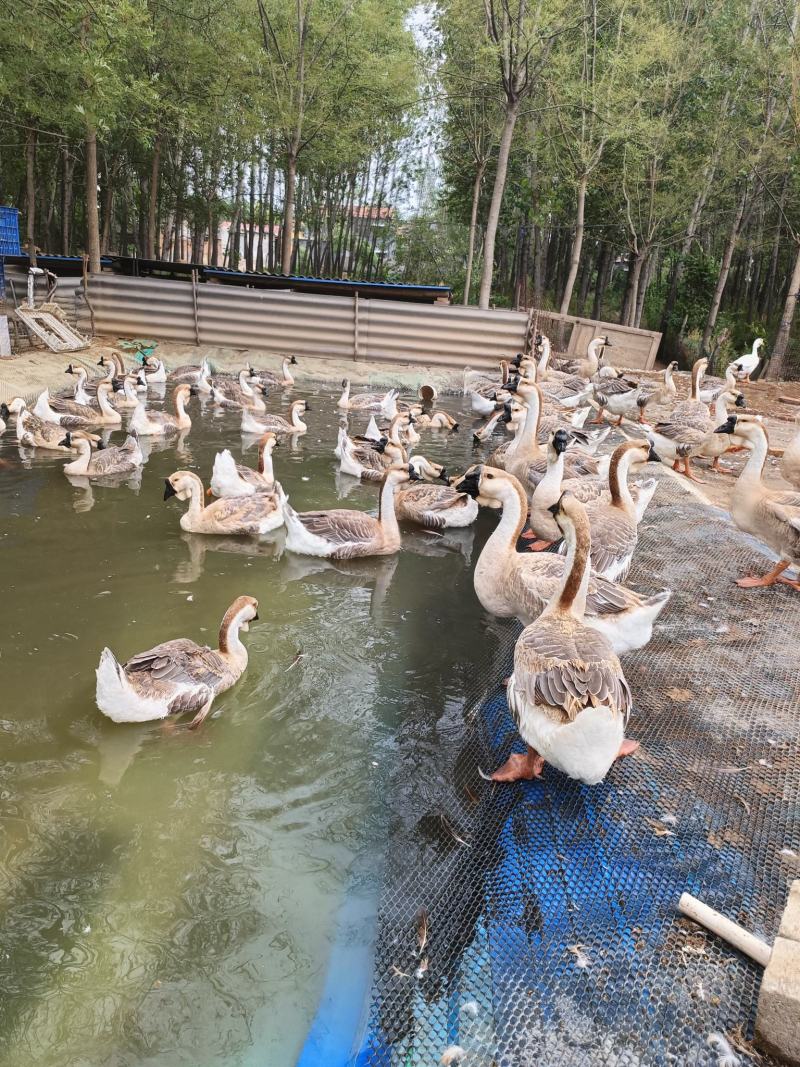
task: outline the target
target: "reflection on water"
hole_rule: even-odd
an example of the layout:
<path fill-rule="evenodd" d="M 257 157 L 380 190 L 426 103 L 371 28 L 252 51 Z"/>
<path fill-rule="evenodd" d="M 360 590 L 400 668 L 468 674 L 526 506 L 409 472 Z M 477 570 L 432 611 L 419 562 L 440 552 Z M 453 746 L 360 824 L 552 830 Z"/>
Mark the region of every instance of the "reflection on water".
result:
<path fill-rule="evenodd" d="M 118 486 L 62 474 L 65 455 L 19 451 L 11 428 L 0 441 L 0 558 L 2 679 L 0 791 L 0 988 L 0 1062 L 3 1066 L 160 1067 L 219 1065 L 286 1067 L 294 1062 L 319 997 L 342 895 L 355 855 L 380 857 L 389 812 L 380 786 L 392 757 L 394 731 L 419 717 L 434 744 L 438 709 L 459 696 L 459 664 L 471 661 L 483 627 L 467 568 L 476 531 L 408 532 L 399 556 L 340 563 L 285 554 L 282 530 L 259 542 L 185 534 L 178 525 L 183 504 L 163 501 L 163 478 L 182 466 L 197 471 L 207 486 L 215 452 L 229 446 L 238 460 L 244 446 L 237 412 L 216 413 L 192 399 L 192 431 L 176 439 L 142 438 L 147 463 L 141 475 Z M 106 721 L 94 706 L 94 671 L 105 643 L 121 658 L 179 634 L 214 643 L 221 614 L 236 594 L 258 596 L 261 620 L 247 636 L 251 666 L 239 685 L 216 702 L 213 715 L 198 733 L 157 724 L 119 726 Z M 309 432 L 278 447 L 274 466 L 296 509 L 348 505 L 376 511 L 378 487 L 335 475 L 333 450 L 339 419 L 334 396 L 316 392 Z M 471 446 L 469 430 L 459 436 L 425 434 L 418 449 L 458 470 Z M 272 395 L 269 410 L 285 410 L 285 397 Z M 363 432 L 367 420 L 350 419 L 353 432 Z"/>

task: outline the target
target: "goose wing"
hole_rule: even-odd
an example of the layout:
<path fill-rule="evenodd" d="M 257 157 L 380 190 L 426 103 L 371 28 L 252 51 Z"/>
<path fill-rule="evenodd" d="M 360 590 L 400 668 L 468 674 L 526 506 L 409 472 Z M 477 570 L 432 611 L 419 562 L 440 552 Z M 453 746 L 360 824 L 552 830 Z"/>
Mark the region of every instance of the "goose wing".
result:
<path fill-rule="evenodd" d="M 774 531 L 780 539 L 796 556 L 800 558 L 800 493 L 789 491 L 762 496 L 755 508 L 756 518 Z"/>
<path fill-rule="evenodd" d="M 210 509 L 215 520 L 224 521 L 236 520 L 240 525 L 257 524 L 264 516 L 273 512 L 277 506 L 277 497 L 273 491 L 255 493 L 244 497 L 233 497 L 221 498 L 208 505 L 206 511 Z"/>
<path fill-rule="evenodd" d="M 599 573 L 604 572 L 619 560 L 631 555 L 636 546 L 637 538 L 636 524 L 623 512 L 618 508 L 600 503 L 592 508 L 591 502 L 587 507 L 591 530 L 591 554 L 592 568 Z"/>
<path fill-rule="evenodd" d="M 131 438 L 121 446 L 104 449 L 93 454 L 91 460 L 91 465 L 94 473 L 98 475 L 112 474 L 123 468 L 135 466 L 134 457 L 136 442 Z"/>
<path fill-rule="evenodd" d="M 297 518 L 309 532 L 337 548 L 336 556 L 343 559 L 348 558 L 349 550 L 359 548 L 376 537 L 379 531 L 379 521 L 364 512 L 342 509 L 333 509 L 328 511 L 321 511 L 298 513 Z"/>
<path fill-rule="evenodd" d="M 627 720 L 631 706 L 631 695 L 618 659 L 606 638 L 598 632 L 582 625 L 565 627 L 557 620 L 543 619 L 524 629 L 517 642 L 514 660 L 514 685 L 509 694 L 509 707 L 518 723 L 526 707 L 550 708 L 560 722 L 573 721 L 586 706 L 606 706 Z"/>
<path fill-rule="evenodd" d="M 136 655 L 122 666 L 131 683 L 140 691 L 155 696 L 162 696 L 165 690 L 174 694 L 169 705 L 171 714 L 198 710 L 211 700 L 230 672 L 218 652 L 205 646 L 200 646 L 188 639 L 182 638 L 160 644 L 149 650 Z"/>

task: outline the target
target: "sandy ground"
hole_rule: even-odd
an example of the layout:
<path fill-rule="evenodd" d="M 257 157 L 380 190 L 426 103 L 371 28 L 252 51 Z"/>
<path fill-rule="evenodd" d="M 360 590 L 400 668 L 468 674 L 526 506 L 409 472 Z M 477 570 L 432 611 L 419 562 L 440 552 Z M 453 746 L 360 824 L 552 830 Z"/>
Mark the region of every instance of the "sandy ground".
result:
<path fill-rule="evenodd" d="M 407 394 L 415 392 L 423 382 L 434 385 L 440 393 L 461 393 L 461 371 L 405 364 L 378 364 L 333 358 L 301 356 L 296 369 L 297 383 L 305 381 L 338 387 L 343 377 L 350 377 L 353 386 L 398 386 Z M 56 354 L 43 350 L 34 350 L 0 361 L 0 402 L 20 395 L 31 398 L 47 387 L 55 391 L 69 385 L 71 380 L 63 371 L 69 362 L 85 365 L 91 377 L 98 375 L 97 362 L 101 355 L 117 344 L 117 338 L 96 338 L 88 348 L 77 353 Z M 800 383 L 753 382 L 741 385 L 750 411 L 764 416 L 773 449 L 783 449 L 796 431 L 794 420 L 800 409 L 780 402 L 780 396 L 800 397 Z M 221 371 L 240 369 L 246 361 L 260 368 L 279 370 L 281 361 L 277 355 L 253 349 L 243 350 L 162 342 L 155 353 L 163 359 L 168 369 L 184 364 L 199 363 L 203 357 L 209 358 L 214 368 Z M 746 458 L 744 452 L 725 456 L 722 463 L 731 469 L 731 474 L 719 474 L 708 469 L 704 460 L 696 463 L 696 472 L 701 481 L 693 487 L 701 498 L 717 506 L 728 508 L 731 487 Z M 769 456 L 765 481 L 778 487 L 790 488 L 779 474 L 779 458 Z M 690 375 L 680 372 L 675 378 L 680 397 L 688 395 Z M 660 378 L 661 372 L 640 372 L 630 372 L 633 378 L 654 380 Z M 647 418 L 658 422 L 659 410 L 648 408 Z M 627 432 L 635 430 L 636 423 L 630 423 Z"/>

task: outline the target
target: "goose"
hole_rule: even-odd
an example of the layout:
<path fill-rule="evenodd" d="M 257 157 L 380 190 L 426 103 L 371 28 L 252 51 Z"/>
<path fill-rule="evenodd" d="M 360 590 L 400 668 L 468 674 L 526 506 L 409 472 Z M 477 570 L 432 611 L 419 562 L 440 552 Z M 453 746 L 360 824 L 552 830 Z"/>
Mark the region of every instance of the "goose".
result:
<path fill-rule="evenodd" d="M 386 437 L 382 437 L 379 441 L 362 444 L 353 441 L 347 435 L 345 430 L 340 428 L 339 432 L 340 472 L 368 481 L 381 481 L 389 467 L 408 462 L 407 454 L 401 445 Z"/>
<path fill-rule="evenodd" d="M 749 382 L 751 376 L 758 367 L 761 360 L 760 349 L 764 343 L 764 338 L 758 336 L 753 343 L 751 351 L 735 360 L 732 365 L 737 376 L 742 380 Z"/>
<path fill-rule="evenodd" d="M 399 550 L 401 542 L 394 501 L 395 489 L 404 482 L 418 480 L 418 475 L 412 466 L 397 465 L 387 469 L 380 492 L 378 518 L 373 517 L 362 512 L 343 509 L 298 513 L 286 502 L 285 519 L 287 532 L 285 545 L 288 550 L 299 554 L 339 559 L 393 554 Z"/>
<path fill-rule="evenodd" d="M 144 369 L 146 384 L 148 385 L 162 384 L 167 382 L 168 378 L 167 372 L 163 361 L 151 356 L 146 356 L 144 363 Z"/>
<path fill-rule="evenodd" d="M 125 376 L 122 383 L 122 393 L 116 393 L 113 398 L 112 403 L 116 410 L 133 410 L 139 403 L 138 388 L 142 383 L 147 384 L 144 374 L 141 370 Z"/>
<path fill-rule="evenodd" d="M 350 437 L 347 433 L 348 420 L 346 415 L 341 418 L 339 430 L 344 430 L 344 436 L 340 431 L 337 436 L 337 444 L 334 449 L 334 455 L 341 460 L 342 456 L 342 443 L 345 436 L 351 442 L 352 448 L 358 450 L 363 449 L 364 444 L 375 443 L 385 437 L 389 437 L 389 430 L 383 431 L 378 427 L 375 417 L 371 415 L 368 425 L 363 434 Z M 399 437 L 395 437 L 395 443 L 400 444 Z"/>
<path fill-rule="evenodd" d="M 501 521 L 486 542 L 476 565 L 473 578 L 476 595 L 485 610 L 499 617 L 517 617 L 526 626 L 538 618 L 555 592 L 564 574 L 565 564 L 563 557 L 552 553 L 521 553 L 515 549 L 526 522 L 528 502 L 522 485 L 514 476 L 495 468 L 478 465 L 469 469 L 455 488 L 476 498 L 481 503 L 502 508 Z M 606 636 L 618 654 L 641 648 L 650 641 L 654 623 L 670 598 L 672 592 L 665 590 L 652 597 L 644 597 L 625 587 L 608 581 L 592 573 L 589 580 L 585 623 Z"/>
<path fill-rule="evenodd" d="M 189 507 L 180 517 L 180 527 L 189 533 L 257 536 L 268 533 L 282 525 L 285 496 L 278 482 L 273 491 L 263 491 L 247 496 L 221 498 L 205 505 L 203 484 L 200 478 L 192 472 L 181 470 L 172 474 L 165 480 L 164 501 L 175 495 L 179 501 L 189 501 Z"/>
<path fill-rule="evenodd" d="M 700 400 L 710 406 L 722 392 L 727 392 L 737 393 L 738 389 L 737 379 L 733 364 L 729 364 L 725 370 L 725 378 L 704 375 L 698 395 Z"/>
<path fill-rule="evenodd" d="M 148 412 L 141 401 L 134 410 L 130 422 L 130 429 L 140 436 L 170 436 L 191 429 L 191 420 L 185 409 L 185 405 L 196 388 L 185 383 L 176 387 L 173 393 L 174 415 L 168 412 Z"/>
<path fill-rule="evenodd" d="M 561 538 L 550 508 L 560 497 L 563 491 L 568 491 L 583 503 L 596 500 L 611 503 L 609 481 L 599 478 L 574 478 L 563 481 L 564 455 L 569 444 L 569 433 L 559 429 L 552 437 L 547 450 L 547 470 L 545 476 L 538 483 L 531 497 L 529 523 L 532 530 L 549 544 Z M 641 521 L 657 487 L 657 479 L 651 478 L 642 484 L 630 486 L 631 497 L 634 503 L 637 524 Z M 614 453 L 610 462 L 614 464 Z"/>
<path fill-rule="evenodd" d="M 795 487 L 800 489 L 800 412 L 795 419 L 797 431 L 784 452 L 781 462 L 780 468 L 782 476 Z"/>
<path fill-rule="evenodd" d="M 537 364 L 530 361 L 530 373 L 525 376 L 539 382 L 545 396 L 558 401 L 564 407 L 570 408 L 582 405 L 592 395 L 592 385 L 581 376 L 551 371 L 548 365 L 551 352 L 550 340 L 544 336 L 542 343 L 542 352 Z"/>
<path fill-rule="evenodd" d="M 624 738 L 632 703 L 631 694 L 617 656 L 607 638 L 585 624 L 584 615 L 590 572 L 591 534 L 583 505 L 567 493 L 552 509 L 569 549 L 562 579 L 541 616 L 523 630 L 514 649 L 514 670 L 507 687 L 508 707 L 527 746 L 526 755 L 514 754 L 490 776 L 495 781 L 509 782 L 540 777 L 546 762 L 587 786 L 601 782 L 616 759 L 637 751 L 638 743 Z"/>
<path fill-rule="evenodd" d="M 270 371 L 254 370 L 248 363 L 248 370 L 251 376 L 256 378 L 268 387 L 277 388 L 287 388 L 295 384 L 295 380 L 289 367 L 297 365 L 297 358 L 293 355 L 290 357 L 284 357 L 282 360 L 282 367 L 281 374 Z"/>
<path fill-rule="evenodd" d="M 671 410 L 669 422 L 679 421 L 694 422 L 698 420 L 705 426 L 709 418 L 708 405 L 700 397 L 700 384 L 708 364 L 707 358 L 700 358 L 693 365 L 691 375 L 691 389 L 689 399 L 677 403 Z"/>
<path fill-rule="evenodd" d="M 72 399 L 80 404 L 91 405 L 96 401 L 97 385 L 102 381 L 112 381 L 115 376 L 116 368 L 112 361 L 107 361 L 105 368 L 105 374 L 99 379 L 89 382 L 87 369 L 80 364 L 76 365 L 70 362 L 65 370 L 65 373 L 76 377 L 77 381 L 72 391 L 62 390 L 56 395 L 60 399 Z"/>
<path fill-rule="evenodd" d="M 394 389 L 382 394 L 372 393 L 364 393 L 351 396 L 350 391 L 351 387 L 350 378 L 342 379 L 342 393 L 336 405 L 340 410 L 368 412 L 368 411 L 383 412 L 385 403 L 390 399 Z"/>
<path fill-rule="evenodd" d="M 768 545 L 779 557 L 779 561 L 773 569 L 762 577 L 749 576 L 738 579 L 736 584 L 743 588 L 767 587 L 781 581 L 800 591 L 800 580 L 786 578 L 782 572 L 789 566 L 800 567 L 800 490 L 783 491 L 768 488 L 761 479 L 769 448 L 769 443 L 766 429 L 757 417 L 731 414 L 715 433 L 733 436 L 750 448 L 750 454 L 733 490 L 730 511 L 736 525 L 742 530 Z"/>
<path fill-rule="evenodd" d="M 100 711 L 115 722 L 142 722 L 164 719 L 168 716 L 195 712 L 189 728 L 198 728 L 208 715 L 216 696 L 231 688 L 245 671 L 248 661 L 247 651 L 240 638 L 240 633 L 249 629 L 249 623 L 258 620 L 258 601 L 250 596 L 239 596 L 227 610 L 221 624 L 217 649 L 199 645 L 187 638 L 168 641 L 136 655 L 121 665 L 108 647 L 103 649 L 96 673 L 96 702 Z"/>
<path fill-rule="evenodd" d="M 199 365 L 182 365 L 169 372 L 168 377 L 168 381 L 175 385 L 180 384 L 190 384 L 199 385 L 201 380 L 210 377 L 211 369 L 207 358 L 204 358 Z"/>
<path fill-rule="evenodd" d="M 97 364 L 105 369 L 109 376 L 109 378 L 115 376 L 121 378 L 125 376 L 127 372 L 122 355 L 116 349 L 110 349 L 107 355 L 102 353 Z"/>
<path fill-rule="evenodd" d="M 79 436 L 84 436 L 97 442 L 100 437 L 80 431 L 72 434 L 73 443 L 70 449 L 61 444 L 64 438 L 64 429 L 58 424 L 46 421 L 33 414 L 28 408 L 23 398 L 17 397 L 8 404 L 0 404 L 0 418 L 8 420 L 12 414 L 16 416 L 16 436 L 20 446 L 56 451 L 66 451 L 75 450 L 74 440 Z"/>
<path fill-rule="evenodd" d="M 421 481 L 399 487 L 395 495 L 395 507 L 398 518 L 434 530 L 466 527 L 475 522 L 479 510 L 477 501 L 468 494 L 458 491 L 449 484 L 439 485 Z M 421 478 L 448 481 L 448 474 L 443 466 L 432 463 L 422 456 L 414 456 L 410 463 Z"/>
<path fill-rule="evenodd" d="M 599 498 L 585 504 L 586 513 L 591 529 L 591 553 L 592 567 L 595 573 L 611 581 L 624 579 L 629 569 L 638 540 L 638 522 L 637 511 L 627 481 L 630 465 L 634 462 L 661 462 L 650 441 L 626 441 L 616 449 L 612 455 L 608 475 L 609 480 L 610 500 Z M 568 549 L 563 542 L 561 548 L 562 553 Z"/>
<path fill-rule="evenodd" d="M 39 395 L 33 409 L 33 413 L 46 421 L 58 424 L 65 429 L 89 429 L 99 426 L 121 426 L 122 415 L 110 405 L 109 396 L 117 388 L 122 389 L 116 383 L 101 381 L 97 388 L 97 399 L 98 407 L 80 405 L 64 400 L 51 400 L 48 389 Z"/>
<path fill-rule="evenodd" d="M 249 382 L 249 369 L 244 369 L 239 373 L 237 382 L 229 381 L 221 383 L 216 379 L 212 382 L 211 395 L 213 400 L 217 405 L 247 409 L 259 413 L 266 412 L 266 406 L 261 396 L 259 396 Z"/>
<path fill-rule="evenodd" d="M 580 359 L 557 360 L 555 370 L 587 380 L 597 373 L 602 359 L 602 352 L 605 347 L 613 347 L 612 342 L 606 337 L 595 337 L 588 345 L 586 358 Z"/>
<path fill-rule="evenodd" d="M 129 435 L 122 446 L 104 447 L 100 441 L 97 445 L 97 451 L 93 454 L 91 442 L 85 438 L 73 438 L 68 431 L 61 443 L 64 448 L 77 450 L 78 458 L 64 466 L 64 474 L 69 475 L 77 475 L 87 477 L 98 477 L 135 472 L 144 462 L 143 454 L 135 437 Z"/>
<path fill-rule="evenodd" d="M 475 391 L 490 392 L 503 386 L 508 379 L 511 362 L 502 359 L 499 364 L 501 377 L 500 383 L 490 375 L 481 371 L 476 371 L 465 365 L 463 372 L 463 395 L 467 395 L 471 392 Z M 523 357 L 519 355 L 519 361 Z"/>
<path fill-rule="evenodd" d="M 452 432 L 457 432 L 459 428 L 459 423 L 449 413 L 442 410 L 436 410 L 429 413 L 425 412 L 415 413 L 414 415 L 416 423 L 419 429 L 441 430 L 442 429 Z"/>
<path fill-rule="evenodd" d="M 692 452 L 692 458 L 703 458 L 712 460 L 711 469 L 723 473 L 733 473 L 728 470 L 719 466 L 720 457 L 731 449 L 730 439 L 722 435 L 717 434 L 714 429 L 710 429 L 706 434 L 702 442 Z M 733 404 L 739 408 L 746 408 L 746 402 L 742 393 L 735 389 L 729 392 L 723 392 L 717 396 L 714 402 L 714 418 L 711 425 L 715 427 L 725 422 L 728 415 L 728 403 Z"/>
<path fill-rule="evenodd" d="M 247 408 L 242 411 L 241 433 L 246 434 L 256 433 L 262 435 L 267 432 L 273 432 L 277 434 L 303 434 L 307 432 L 308 427 L 301 417 L 304 413 L 312 410 L 306 400 L 296 400 L 289 407 L 289 416 L 288 420 L 279 415 L 266 415 L 260 421 L 255 419 Z"/>
<path fill-rule="evenodd" d="M 516 387 L 528 404 L 525 421 L 514 441 L 506 452 L 504 466 L 532 492 L 538 482 L 546 474 L 547 458 L 538 441 L 541 415 L 541 392 L 537 383 L 521 383 Z M 596 475 L 607 469 L 607 461 L 602 462 L 578 448 L 565 453 L 565 477 L 576 477 L 587 475 Z"/>
<path fill-rule="evenodd" d="M 617 418 L 616 426 L 621 426 L 623 419 L 636 417 L 639 422 L 644 422 L 644 409 L 639 402 L 644 393 L 644 388 L 641 383 L 622 377 L 607 379 L 603 385 L 593 385 L 594 396 L 598 406 L 598 412 L 593 422 L 598 423 L 603 422 L 603 412 L 607 411 Z"/>
<path fill-rule="evenodd" d="M 643 385 L 636 400 L 639 411 L 638 421 L 644 424 L 646 408 L 651 404 L 659 405 L 668 403 L 676 397 L 677 391 L 673 376 L 679 367 L 677 361 L 671 361 L 664 371 L 663 384 L 654 389 L 649 390 Z M 704 399 L 701 392 L 701 399 Z"/>
<path fill-rule="evenodd" d="M 253 470 L 241 464 L 237 464 L 230 451 L 226 449 L 218 453 L 215 458 L 209 492 L 219 498 L 249 496 L 259 491 L 272 490 L 275 484 L 272 453 L 277 444 L 277 436 L 271 432 L 266 432 L 259 441 L 258 470 Z"/>

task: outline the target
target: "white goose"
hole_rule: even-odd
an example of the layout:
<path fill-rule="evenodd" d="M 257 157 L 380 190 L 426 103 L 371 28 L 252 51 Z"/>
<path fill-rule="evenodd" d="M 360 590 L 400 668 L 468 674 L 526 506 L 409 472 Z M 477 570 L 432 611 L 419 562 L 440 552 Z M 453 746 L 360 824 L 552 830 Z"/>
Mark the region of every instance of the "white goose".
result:
<path fill-rule="evenodd" d="M 122 421 L 121 413 L 111 406 L 109 396 L 115 388 L 115 384 L 104 380 L 97 385 L 97 408 L 61 401 L 56 402 L 64 406 L 62 410 L 54 410 L 51 405 L 48 389 L 41 393 L 34 406 L 33 413 L 46 421 L 58 424 L 66 429 L 89 429 L 99 426 L 120 426 Z"/>
<path fill-rule="evenodd" d="M 260 491 L 252 495 L 217 499 L 206 505 L 203 485 L 198 475 L 188 471 L 176 471 L 165 482 L 164 501 L 175 495 L 179 501 L 188 501 L 189 507 L 180 517 L 180 527 L 188 532 L 201 534 L 247 536 L 255 537 L 268 533 L 282 525 L 284 518 L 285 497 L 279 483 L 275 483 L 273 492 Z"/>
<path fill-rule="evenodd" d="M 97 445 L 97 451 L 93 453 L 91 442 L 85 438 L 73 438 L 68 431 L 62 443 L 64 447 L 78 451 L 78 458 L 64 466 L 64 474 L 87 477 L 103 477 L 111 475 L 134 473 L 144 462 L 143 454 L 135 437 L 129 435 L 122 446 L 104 447 L 100 441 Z"/>
<path fill-rule="evenodd" d="M 130 423 L 130 429 L 140 436 L 170 436 L 191 429 L 191 419 L 184 408 L 195 387 L 185 384 L 181 384 L 176 387 L 173 394 L 173 400 L 175 411 L 174 415 L 167 412 L 148 412 L 141 401 L 134 410 Z"/>
<path fill-rule="evenodd" d="M 279 415 L 266 415 L 259 421 L 245 408 L 242 413 L 241 430 L 242 434 L 257 434 L 262 435 L 267 432 L 273 432 L 280 435 L 287 434 L 303 434 L 307 432 L 308 427 L 301 417 L 305 412 L 311 411 L 310 405 L 304 400 L 296 400 L 289 407 L 289 421 Z"/>
<path fill-rule="evenodd" d="M 507 703 L 528 750 L 525 755 L 514 754 L 491 776 L 493 780 L 511 782 L 540 776 L 546 762 L 588 786 L 601 782 L 616 759 L 636 751 L 638 743 L 625 740 L 625 729 L 632 705 L 631 695 L 619 661 L 607 639 L 583 622 L 590 571 L 591 536 L 582 504 L 566 493 L 552 511 L 569 547 L 562 581 L 539 619 L 524 629 L 515 647 L 514 670 L 507 687 Z"/>
<path fill-rule="evenodd" d="M 249 596 L 239 596 L 227 610 L 220 627 L 218 647 L 215 651 L 185 638 L 165 642 L 120 664 L 110 649 L 104 647 L 96 673 L 96 702 L 100 711 L 115 722 L 144 722 L 192 712 L 196 713 L 188 727 L 196 728 L 205 720 L 217 695 L 232 687 L 245 671 L 248 661 L 247 651 L 240 639 L 240 633 L 249 629 L 249 623 L 258 620 L 258 601 Z"/>
<path fill-rule="evenodd" d="M 263 435 L 259 442 L 258 470 L 253 470 L 241 464 L 237 464 L 229 450 L 224 450 L 216 455 L 210 485 L 210 493 L 217 497 L 229 497 L 250 496 L 257 492 L 273 489 L 275 484 L 272 455 L 277 443 L 277 437 L 272 431 Z"/>
<path fill-rule="evenodd" d="M 760 350 L 764 343 L 764 338 L 759 337 L 754 340 L 751 351 L 735 360 L 732 365 L 736 373 L 741 380 L 749 381 L 751 376 L 755 371 L 761 361 Z"/>

